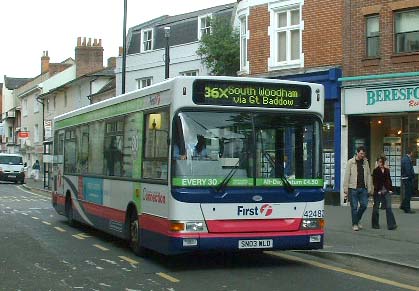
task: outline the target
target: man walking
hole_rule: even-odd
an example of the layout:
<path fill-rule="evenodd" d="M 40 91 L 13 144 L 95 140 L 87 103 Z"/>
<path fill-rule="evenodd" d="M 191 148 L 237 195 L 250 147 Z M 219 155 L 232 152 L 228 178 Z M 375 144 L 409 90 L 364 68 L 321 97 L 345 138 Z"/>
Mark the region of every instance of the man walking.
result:
<path fill-rule="evenodd" d="M 401 163 L 401 178 L 404 188 L 404 196 L 400 208 L 406 213 L 416 213 L 411 210 L 410 203 L 411 198 L 413 194 L 414 188 L 413 184 L 415 176 L 413 165 L 413 159 L 415 152 L 415 147 L 411 146 L 408 150 L 406 155 L 402 158 Z"/>
<path fill-rule="evenodd" d="M 359 146 L 356 151 L 357 151 L 356 155 L 352 159 L 348 160 L 345 172 L 343 188 L 344 190 L 345 198 L 347 198 L 349 193 L 349 199 L 351 207 L 352 224 L 352 228 L 355 232 L 362 228 L 362 225 L 359 223 L 365 210 L 366 210 L 368 203 L 368 194 L 373 192 L 373 188 L 370 169 L 368 161 L 365 157 L 366 151 L 365 146 Z"/>

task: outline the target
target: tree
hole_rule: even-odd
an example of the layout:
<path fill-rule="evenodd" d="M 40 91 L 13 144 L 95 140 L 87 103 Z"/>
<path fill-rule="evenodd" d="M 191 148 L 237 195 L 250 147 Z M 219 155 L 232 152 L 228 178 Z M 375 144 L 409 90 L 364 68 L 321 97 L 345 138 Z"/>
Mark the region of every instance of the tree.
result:
<path fill-rule="evenodd" d="M 239 34 L 232 26 L 228 18 L 218 17 L 220 18 L 213 18 L 211 22 L 211 33 L 202 35 L 197 53 L 203 60 L 203 63 L 207 66 L 213 75 L 217 75 L 236 76 L 240 68 L 240 41 Z"/>

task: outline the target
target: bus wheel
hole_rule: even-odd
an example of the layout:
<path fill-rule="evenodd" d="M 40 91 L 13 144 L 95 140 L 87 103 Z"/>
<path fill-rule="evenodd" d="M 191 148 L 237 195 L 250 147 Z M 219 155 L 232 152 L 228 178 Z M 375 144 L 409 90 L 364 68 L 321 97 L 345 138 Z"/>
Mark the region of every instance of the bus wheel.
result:
<path fill-rule="evenodd" d="M 70 226 L 74 226 L 75 224 L 75 222 L 73 216 L 73 212 L 71 198 L 67 197 L 65 207 L 65 211 L 67 219 L 67 221 Z"/>
<path fill-rule="evenodd" d="M 139 225 L 138 216 L 136 211 L 132 211 L 130 216 L 129 225 L 129 243 L 130 247 L 134 253 L 138 256 L 142 256 L 141 257 L 146 255 L 146 250 L 145 248 L 141 246 L 140 240 L 139 229 Z"/>

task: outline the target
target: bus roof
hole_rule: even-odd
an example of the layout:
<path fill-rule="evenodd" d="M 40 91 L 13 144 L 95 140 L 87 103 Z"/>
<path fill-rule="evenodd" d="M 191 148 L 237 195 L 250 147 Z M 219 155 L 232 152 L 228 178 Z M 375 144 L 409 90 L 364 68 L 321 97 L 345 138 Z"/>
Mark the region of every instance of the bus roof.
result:
<path fill-rule="evenodd" d="M 159 83 L 154 84 L 145 88 L 139 89 L 93 104 L 80 108 L 58 116 L 54 118 L 54 122 L 59 122 L 66 119 L 104 108 L 136 99 L 172 89 L 179 83 L 188 80 L 189 82 L 192 80 L 218 80 L 222 81 L 247 82 L 270 83 L 304 85 L 320 85 L 312 83 L 295 81 L 281 80 L 261 78 L 247 77 L 238 77 L 216 76 L 178 76 Z"/>

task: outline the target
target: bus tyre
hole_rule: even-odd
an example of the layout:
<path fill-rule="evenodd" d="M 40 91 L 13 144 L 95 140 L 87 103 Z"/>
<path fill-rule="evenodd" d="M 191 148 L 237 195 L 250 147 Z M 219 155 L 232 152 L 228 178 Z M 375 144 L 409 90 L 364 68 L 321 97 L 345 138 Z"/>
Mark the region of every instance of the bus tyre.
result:
<path fill-rule="evenodd" d="M 74 226 L 75 224 L 75 222 L 73 216 L 73 212 L 71 198 L 68 198 L 66 199 L 65 210 L 67 218 L 67 221 L 70 226 Z"/>
<path fill-rule="evenodd" d="M 141 246 L 139 233 L 140 231 L 139 225 L 138 216 L 136 211 L 132 211 L 130 216 L 129 223 L 129 243 L 130 247 L 134 253 L 138 256 L 142 257 L 146 255 L 146 250 L 145 248 Z"/>

